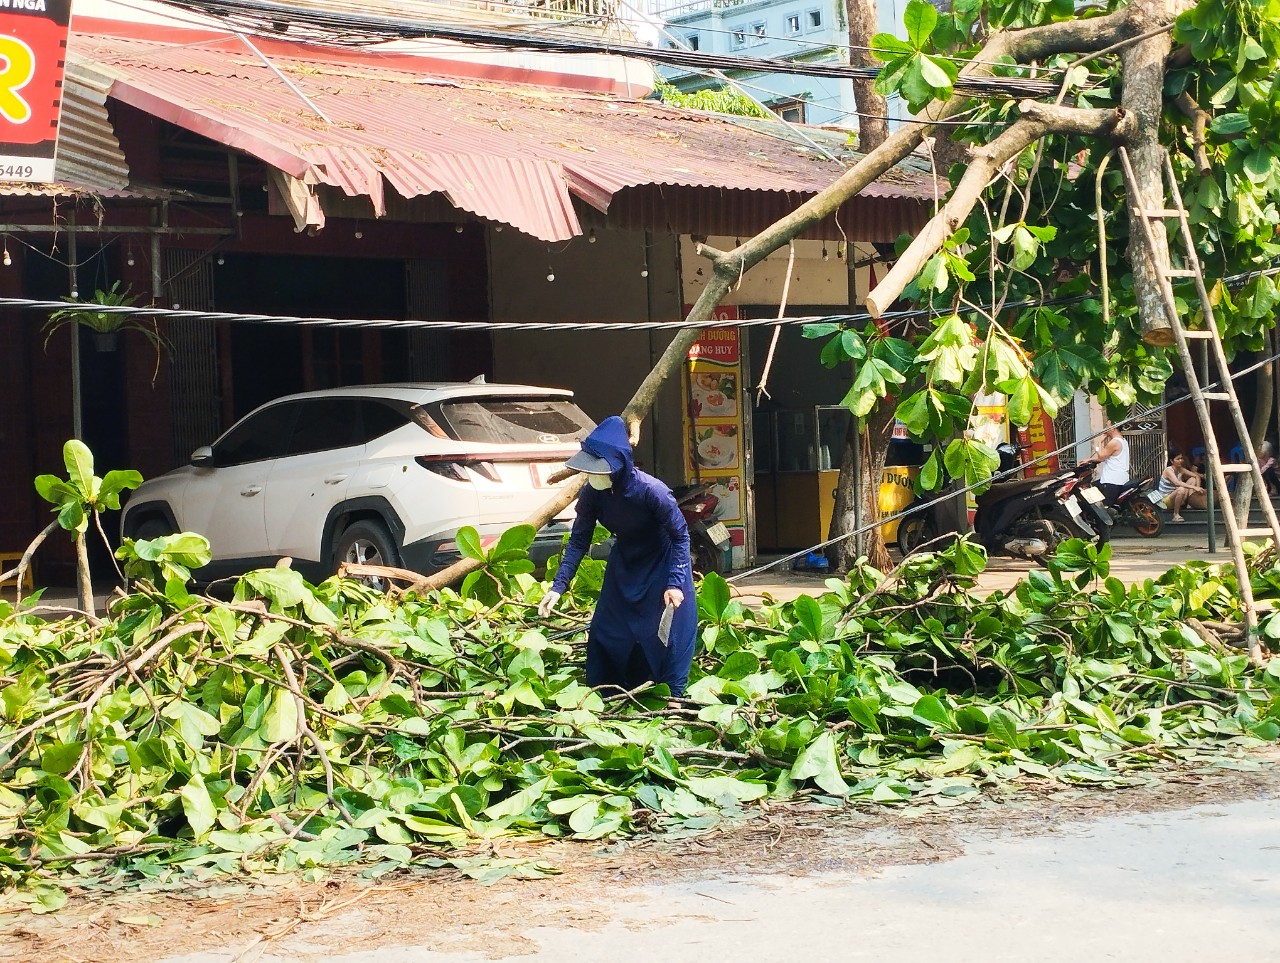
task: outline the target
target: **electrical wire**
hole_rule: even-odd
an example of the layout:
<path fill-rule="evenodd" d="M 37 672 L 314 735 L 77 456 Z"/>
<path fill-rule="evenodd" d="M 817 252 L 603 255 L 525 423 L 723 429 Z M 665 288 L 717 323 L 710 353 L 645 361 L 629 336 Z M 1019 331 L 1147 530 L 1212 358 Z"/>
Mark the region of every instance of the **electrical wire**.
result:
<path fill-rule="evenodd" d="M 751 58 L 602 41 L 542 37 L 536 35 L 345 11 L 338 13 L 263 0 L 170 0 L 170 5 L 221 18 L 245 30 L 280 39 L 282 34 L 277 25 L 303 28 L 300 35 L 289 38 L 325 41 L 335 45 L 367 45 L 393 39 L 433 38 L 488 45 L 500 48 L 538 50 L 549 52 L 611 54 L 678 66 L 688 65 L 760 72 L 784 72 L 792 75 L 846 78 L 874 78 L 881 72 L 879 67 L 858 67 L 840 63 L 780 63 L 770 58 Z M 959 77 L 954 87 L 960 94 L 1019 98 L 1051 96 L 1057 89 L 1056 84 L 1024 77 Z"/>
<path fill-rule="evenodd" d="M 781 324 L 790 326 L 823 323 L 835 323 L 850 326 L 878 323 L 890 326 L 909 320 L 934 316 L 938 313 L 928 308 L 885 312 L 877 318 L 863 312 L 780 318 L 736 319 L 711 319 L 693 324 L 686 320 L 627 322 L 559 322 L 387 319 L 346 319 L 222 312 L 158 307 L 95 305 L 94 310 L 103 313 L 115 313 L 148 318 L 201 319 L 213 322 L 282 324 L 334 327 L 355 327 L 448 330 L 532 331 L 576 332 L 585 331 L 617 331 L 622 332 L 672 330 L 693 327 L 750 327 Z M 1035 298 L 1002 305 L 1002 311 L 1033 308 L 1066 306 L 1096 299 L 1097 291 L 1061 298 Z M 44 312 L 66 308 L 66 302 L 21 298 L 0 298 L 0 308 L 26 309 Z M 1241 283 L 1257 277 L 1280 275 L 1279 261 L 1270 267 L 1223 277 L 1220 282 L 1230 285 Z M 992 309 L 991 305 L 964 304 L 954 313 L 987 315 Z"/>

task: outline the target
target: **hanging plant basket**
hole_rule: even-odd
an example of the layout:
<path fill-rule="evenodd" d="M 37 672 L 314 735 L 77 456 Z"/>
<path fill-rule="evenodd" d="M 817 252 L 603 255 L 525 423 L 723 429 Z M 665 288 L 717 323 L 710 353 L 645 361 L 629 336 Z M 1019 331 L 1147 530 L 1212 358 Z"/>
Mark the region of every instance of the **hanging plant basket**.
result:
<path fill-rule="evenodd" d="M 67 298 L 68 307 L 52 312 L 44 324 L 47 345 L 50 338 L 65 325 L 82 326 L 90 330 L 94 349 L 99 352 L 114 352 L 120 347 L 120 332 L 130 330 L 140 332 L 156 350 L 156 373 L 158 374 L 161 351 L 169 346 L 161 335 L 155 320 L 118 312 L 95 310 L 96 306 L 119 307 L 136 305 L 138 298 L 127 289 L 121 290 L 118 280 L 107 290 L 98 289 L 86 300 Z"/>

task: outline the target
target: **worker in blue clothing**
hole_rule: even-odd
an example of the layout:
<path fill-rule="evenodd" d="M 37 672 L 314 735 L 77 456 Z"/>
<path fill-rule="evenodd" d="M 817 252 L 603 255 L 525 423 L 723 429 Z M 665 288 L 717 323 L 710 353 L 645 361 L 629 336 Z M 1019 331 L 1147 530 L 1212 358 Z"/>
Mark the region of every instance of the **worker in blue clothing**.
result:
<path fill-rule="evenodd" d="M 579 494 L 575 521 L 552 586 L 539 605 L 540 616 L 548 617 L 569 585 L 590 545 L 597 521 L 617 539 L 608 557 L 603 584 L 588 634 L 586 677 L 587 684 L 633 690 L 648 682 L 665 683 L 673 696 L 685 691 L 694 649 L 697 621 L 687 525 L 670 489 L 661 481 L 635 468 L 626 425 L 618 415 L 607 418 L 581 443 L 582 450 L 569 459 L 566 466 L 586 474 L 588 483 Z"/>

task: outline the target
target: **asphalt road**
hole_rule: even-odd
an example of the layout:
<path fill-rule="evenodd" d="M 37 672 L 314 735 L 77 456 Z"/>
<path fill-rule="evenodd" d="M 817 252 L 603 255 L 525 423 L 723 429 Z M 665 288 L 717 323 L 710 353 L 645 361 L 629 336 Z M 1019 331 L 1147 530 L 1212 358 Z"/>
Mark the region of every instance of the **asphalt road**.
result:
<path fill-rule="evenodd" d="M 451 941 L 450 925 L 415 942 L 410 932 L 399 945 L 350 950 L 362 928 L 380 929 L 379 920 L 356 912 L 296 942 L 291 938 L 269 948 L 257 963 L 323 958 L 328 963 L 483 963 L 487 961 L 586 963 L 607 960 L 672 960 L 688 963 L 779 960 L 992 963 L 1076 963 L 1087 960 L 1157 961 L 1164 963 L 1233 963 L 1280 960 L 1280 800 L 1264 796 L 1244 801 L 1064 823 L 1035 836 L 975 832 L 957 859 L 888 867 L 872 873 L 735 875 L 729 866 L 700 879 L 654 884 L 600 901 L 588 912 L 569 901 L 561 925 L 523 928 L 519 945 L 495 943 L 456 951 L 427 949 Z M 235 949 L 211 949 L 165 959 L 160 963 L 231 963 Z"/>

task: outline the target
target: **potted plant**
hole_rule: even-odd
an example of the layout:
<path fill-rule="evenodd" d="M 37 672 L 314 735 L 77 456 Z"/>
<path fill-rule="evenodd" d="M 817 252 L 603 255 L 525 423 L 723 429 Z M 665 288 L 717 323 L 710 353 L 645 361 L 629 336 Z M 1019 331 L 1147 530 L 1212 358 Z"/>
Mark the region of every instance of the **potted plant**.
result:
<path fill-rule="evenodd" d="M 91 297 L 83 301 L 75 298 L 63 298 L 72 306 L 52 312 L 43 326 L 46 336 L 46 347 L 50 337 L 59 329 L 67 325 L 82 325 L 91 331 L 95 347 L 100 351 L 113 351 L 118 347 L 119 331 L 135 330 L 144 335 L 156 350 L 158 367 L 161 349 L 168 347 L 154 319 L 145 319 L 124 313 L 93 310 L 93 306 L 133 306 L 138 300 L 128 289 L 120 290 L 120 281 L 115 281 L 108 290 L 97 289 Z"/>

